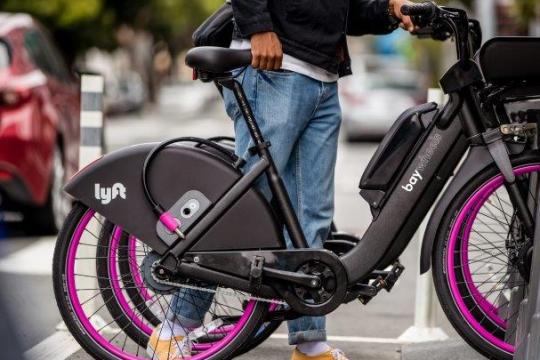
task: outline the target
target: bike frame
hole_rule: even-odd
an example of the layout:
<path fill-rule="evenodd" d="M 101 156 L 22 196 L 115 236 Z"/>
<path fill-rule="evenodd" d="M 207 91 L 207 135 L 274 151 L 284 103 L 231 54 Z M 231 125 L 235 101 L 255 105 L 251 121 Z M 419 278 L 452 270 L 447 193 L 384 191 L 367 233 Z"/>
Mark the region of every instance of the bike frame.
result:
<path fill-rule="evenodd" d="M 419 225 L 450 177 L 468 148 L 465 138 L 473 136 L 478 133 L 464 133 L 463 129 L 479 127 L 476 109 L 470 109 L 465 102 L 459 112 L 450 119 L 440 116 L 433 121 L 421 142 L 411 163 L 399 176 L 394 187 L 388 195 L 388 199 L 377 218 L 373 221 L 357 246 L 342 258 L 350 283 L 356 283 L 377 268 L 383 268 L 395 261 L 406 247 Z M 274 164 L 266 141 L 262 135 L 240 84 L 234 79 L 219 81 L 224 85 L 232 88 L 249 129 L 260 159 L 222 198 L 203 220 L 193 227 L 188 238 L 177 243 L 169 252 L 179 258 L 194 245 L 199 237 L 212 224 L 240 197 L 249 190 L 260 176 L 266 175 L 274 198 L 295 248 L 300 249 L 307 248 L 306 240 L 290 201 L 282 180 Z M 404 191 L 401 186 L 408 183 L 412 174 L 422 167 L 422 179 L 411 192 Z M 455 100 L 451 100 L 444 108 L 453 108 Z M 445 129 L 439 125 L 447 122 L 451 123 Z M 452 120 L 459 118 L 460 122 Z"/>
<path fill-rule="evenodd" d="M 354 284 L 370 275 L 372 271 L 386 267 L 396 260 L 407 246 L 416 230 L 451 176 L 468 148 L 472 139 L 477 139 L 484 131 L 487 120 L 481 113 L 477 93 L 472 87 L 481 83 L 481 74 L 476 64 L 469 60 L 472 51 L 468 34 L 464 35 L 456 30 L 457 39 L 456 44 L 461 59 L 444 77 L 442 83 L 451 96 L 444 108 L 432 122 L 414 152 L 414 156 L 409 166 L 396 176 L 393 188 L 388 194 L 386 203 L 379 214 L 373 221 L 357 246 L 340 259 L 346 270 L 349 284 Z M 280 175 L 277 170 L 269 150 L 270 145 L 262 134 L 240 83 L 230 76 L 215 80 L 220 84 L 232 90 L 248 127 L 254 146 L 254 151 L 260 158 L 256 165 L 241 178 L 191 231 L 188 238 L 179 242 L 169 250 L 169 254 L 179 259 L 195 244 L 200 236 L 240 197 L 252 187 L 261 175 L 266 175 L 276 204 L 295 248 L 300 249 L 308 248 L 306 240 Z M 408 184 L 412 174 L 418 171 L 421 175 L 421 179 L 410 192 L 403 189 L 402 185 Z M 469 81 L 457 88 L 452 88 L 460 81 Z M 452 26 L 458 28 L 454 21 Z"/>
<path fill-rule="evenodd" d="M 254 143 L 253 152 L 259 156 L 258 162 L 240 178 L 237 182 L 191 230 L 187 237 L 173 244 L 160 260 L 160 266 L 168 272 L 220 283 L 246 291 L 253 290 L 253 268 L 261 260 L 270 266 L 259 269 L 266 275 L 262 280 L 256 279 L 257 293 L 269 297 L 281 286 L 277 293 L 285 298 L 295 310 L 302 309 L 301 313 L 319 315 L 332 311 L 337 301 L 346 301 L 359 295 L 358 289 L 377 272 L 395 263 L 456 169 L 460 161 L 471 146 L 486 148 L 505 177 L 510 198 L 526 228 L 532 228 L 532 216 L 515 180 L 506 146 L 497 127 L 497 107 L 486 110 L 481 95 L 486 86 L 479 65 L 471 59 L 481 44 L 478 22 L 469 21 L 465 12 L 459 9 L 441 8 L 439 18 L 451 31 L 456 38 L 458 61 L 441 79 L 441 87 L 450 98 L 431 122 L 413 150 L 408 165 L 397 173 L 390 189 L 385 195 L 384 204 L 378 211 L 363 237 L 353 249 L 339 258 L 336 266 L 336 256 L 326 250 L 308 249 L 306 240 L 281 177 L 272 159 L 268 143 L 261 132 L 241 85 L 230 73 L 207 78 L 233 91 Z M 295 248 L 287 250 L 265 250 L 246 252 L 189 252 L 201 236 L 244 194 L 251 189 L 261 175 L 266 175 L 275 203 Z M 325 259 L 334 265 L 337 282 L 345 282 L 349 291 L 329 306 L 311 311 L 305 303 L 299 303 L 283 284 L 293 284 L 315 288 L 319 278 L 299 273 L 286 262 L 296 260 L 298 265 L 311 259 Z M 419 174 L 420 181 L 410 181 L 413 174 Z"/>

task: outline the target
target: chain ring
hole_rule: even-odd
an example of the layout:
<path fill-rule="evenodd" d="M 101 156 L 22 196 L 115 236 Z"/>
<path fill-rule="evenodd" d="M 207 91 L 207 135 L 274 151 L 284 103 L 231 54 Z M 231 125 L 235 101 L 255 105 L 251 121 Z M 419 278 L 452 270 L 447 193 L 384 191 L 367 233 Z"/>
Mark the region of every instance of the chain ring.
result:
<path fill-rule="evenodd" d="M 293 289 L 296 296 L 302 301 L 311 305 L 320 305 L 325 303 L 334 296 L 336 288 L 336 279 L 332 270 L 326 265 L 321 262 L 315 261 L 311 261 L 302 265 L 297 271 L 307 275 L 313 275 L 318 276 L 321 280 L 321 287 L 318 289 L 311 289 L 301 286 L 294 286 Z"/>

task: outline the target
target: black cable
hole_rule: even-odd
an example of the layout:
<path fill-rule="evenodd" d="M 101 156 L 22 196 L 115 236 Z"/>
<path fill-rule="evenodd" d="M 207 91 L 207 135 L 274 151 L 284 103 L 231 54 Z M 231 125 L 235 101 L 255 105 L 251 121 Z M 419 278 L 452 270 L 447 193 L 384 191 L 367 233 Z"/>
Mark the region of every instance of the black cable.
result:
<path fill-rule="evenodd" d="M 220 146 L 213 141 L 194 137 L 182 137 L 180 138 L 174 138 L 161 143 L 153 149 L 147 156 L 144 162 L 142 172 L 142 182 L 144 194 L 146 198 L 151 205 L 154 212 L 159 216 L 165 212 L 164 208 L 153 198 L 149 185 L 149 179 L 148 179 L 150 167 L 156 156 L 167 147 L 175 143 L 186 142 L 193 142 L 199 144 L 203 144 L 212 148 L 220 152 L 229 158 L 235 163 L 239 158 L 232 152 Z"/>

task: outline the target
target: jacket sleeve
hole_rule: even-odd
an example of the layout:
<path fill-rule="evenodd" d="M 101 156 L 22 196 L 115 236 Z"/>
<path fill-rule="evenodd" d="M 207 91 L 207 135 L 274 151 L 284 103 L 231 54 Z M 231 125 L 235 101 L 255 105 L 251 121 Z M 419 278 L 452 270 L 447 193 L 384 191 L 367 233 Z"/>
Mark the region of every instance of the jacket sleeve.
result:
<path fill-rule="evenodd" d="M 347 32 L 348 35 L 358 36 L 368 34 L 387 34 L 393 31 L 397 28 L 397 22 L 393 21 L 388 11 L 389 7 L 389 0 L 350 0 L 350 5 L 348 17 Z"/>
<path fill-rule="evenodd" d="M 232 0 L 233 14 L 238 29 L 243 36 L 248 37 L 255 33 L 273 31 L 273 26 L 271 16 L 268 10 L 268 0 Z"/>

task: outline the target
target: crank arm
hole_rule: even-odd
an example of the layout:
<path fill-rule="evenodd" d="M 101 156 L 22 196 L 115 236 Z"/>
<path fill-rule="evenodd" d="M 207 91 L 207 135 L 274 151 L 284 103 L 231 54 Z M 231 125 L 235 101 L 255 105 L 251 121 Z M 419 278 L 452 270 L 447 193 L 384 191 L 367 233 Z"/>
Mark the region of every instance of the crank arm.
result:
<path fill-rule="evenodd" d="M 286 271 L 265 267 L 263 269 L 263 274 L 267 277 L 272 279 L 281 280 L 299 285 L 306 287 L 315 289 L 320 287 L 321 283 L 320 278 L 317 276 L 310 275 L 293 272 Z"/>

